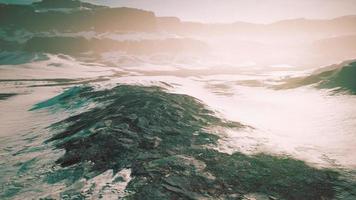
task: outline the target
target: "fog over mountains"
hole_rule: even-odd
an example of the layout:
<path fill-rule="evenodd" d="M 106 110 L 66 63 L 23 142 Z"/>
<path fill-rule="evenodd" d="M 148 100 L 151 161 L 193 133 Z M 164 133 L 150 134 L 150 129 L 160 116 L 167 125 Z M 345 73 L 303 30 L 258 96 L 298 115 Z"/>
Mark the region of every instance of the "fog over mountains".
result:
<path fill-rule="evenodd" d="M 167 48 L 174 48 L 173 52 L 196 52 L 200 50 L 209 57 L 217 57 L 229 63 L 253 63 L 257 65 L 275 65 L 287 63 L 292 66 L 304 67 L 330 64 L 352 58 L 356 53 L 355 41 L 356 33 L 356 16 L 346 16 L 328 20 L 297 19 L 281 21 L 269 24 L 257 24 L 241 22 L 226 24 L 209 24 L 183 21 L 175 17 L 157 17 L 153 12 L 130 8 L 113 8 L 74 1 L 60 1 L 46 0 L 28 5 L 14 5 L 0 4 L 0 40 L 2 49 L 12 49 L 44 51 L 49 51 L 56 42 L 64 44 L 67 40 L 60 37 L 73 37 L 78 38 L 80 45 L 79 51 L 95 51 L 99 49 L 115 49 L 127 52 L 134 48 L 136 53 L 149 40 L 153 40 L 158 43 L 164 43 L 161 50 L 156 46 L 157 51 L 166 52 Z M 109 45 L 107 40 L 85 41 L 79 37 L 85 37 L 89 40 L 98 39 L 101 33 L 115 32 L 119 34 L 127 33 L 158 34 L 165 35 L 165 37 L 148 38 L 142 37 L 133 40 L 146 40 L 140 45 L 129 45 L 132 47 L 121 47 L 127 44 Z M 31 38 L 36 37 L 54 37 L 49 39 L 51 47 L 44 45 L 39 49 L 34 47 L 36 41 Z M 182 41 L 183 45 L 176 45 L 177 39 Z M 88 31 L 92 37 L 88 38 Z M 206 54 L 208 48 L 210 55 Z M 148 45 L 147 49 L 153 47 Z M 174 38 L 175 40 L 165 40 Z"/>
<path fill-rule="evenodd" d="M 227 23 L 206 23 L 185 21 L 174 16 L 175 11 L 169 10 L 172 15 L 158 16 L 155 12 L 125 7 L 116 8 L 72 0 L 39 0 L 34 3 L 22 5 L 0 3 L 0 200 L 27 199 L 85 199 L 170 200 L 175 199 L 268 200 L 335 200 L 356 199 L 356 25 L 356 15 L 321 20 L 311 19 L 290 19 L 267 24 L 241 22 Z M 268 5 L 276 9 L 293 1 L 269 0 Z M 254 1 L 204 0 L 214 5 Z M 195 9 L 200 8 L 196 1 L 178 1 Z M 255 15 L 261 14 L 243 3 L 241 8 Z M 309 10 L 316 8 L 306 0 L 292 3 L 307 5 Z M 156 3 L 163 0 L 129 1 Z M 339 7 L 351 9 L 340 2 Z"/>

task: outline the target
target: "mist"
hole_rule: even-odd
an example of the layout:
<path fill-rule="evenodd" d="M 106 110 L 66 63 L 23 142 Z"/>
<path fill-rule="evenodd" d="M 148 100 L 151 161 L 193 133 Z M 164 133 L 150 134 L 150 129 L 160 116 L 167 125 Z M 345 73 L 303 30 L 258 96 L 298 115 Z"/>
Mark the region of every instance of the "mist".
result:
<path fill-rule="evenodd" d="M 307 200 L 356 199 L 356 170 L 355 148 L 356 108 L 356 3 L 352 0 L 330 1 L 244 1 L 161 1 L 115 1 L 44 0 L 40 1 L 0 1 L 0 175 L 0 199 L 176 199 Z"/>

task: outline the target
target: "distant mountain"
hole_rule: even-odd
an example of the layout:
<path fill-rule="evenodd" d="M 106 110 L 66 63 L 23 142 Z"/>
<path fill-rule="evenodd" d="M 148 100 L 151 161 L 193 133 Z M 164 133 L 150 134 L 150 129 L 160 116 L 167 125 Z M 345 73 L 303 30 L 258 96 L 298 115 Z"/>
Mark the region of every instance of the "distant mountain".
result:
<path fill-rule="evenodd" d="M 199 52 L 199 53 L 207 51 L 208 47 L 205 43 L 191 39 L 177 39 L 153 40 L 127 41 L 119 41 L 108 39 L 87 39 L 83 37 L 35 37 L 26 42 L 24 49 L 25 51 L 34 52 L 57 53 L 63 53 L 72 55 L 91 52 L 96 53 L 111 51 L 121 51 L 130 54 L 136 54 L 175 53 L 192 53 Z"/>
<path fill-rule="evenodd" d="M 349 60 L 355 58 L 356 54 L 356 35 L 343 35 L 345 36 L 340 36 L 322 39 L 321 40 L 317 40 L 311 43 L 305 51 L 308 51 L 312 58 L 316 60 L 322 60 L 326 63 L 332 63 L 339 62 L 345 60 Z"/>
<path fill-rule="evenodd" d="M 314 50 L 319 52 L 320 53 L 324 52 L 324 54 L 334 55 L 337 54 L 344 54 L 342 55 L 348 54 L 351 56 L 355 56 L 356 54 L 356 35 L 344 35 L 346 36 L 342 36 L 327 38 L 320 40 L 314 41 L 313 46 Z"/>
<path fill-rule="evenodd" d="M 277 41 L 298 41 L 313 40 L 345 35 L 351 35 L 356 34 L 356 16 L 349 16 L 341 17 L 329 20 L 322 20 L 300 19 L 285 20 L 269 24 L 258 24 L 239 22 L 224 24 L 208 24 L 192 22 L 184 22 L 175 17 L 156 17 L 153 12 L 130 8 L 113 8 L 86 3 L 76 0 L 44 0 L 28 5 L 16 5 L 0 4 L 0 27 L 11 29 L 25 29 L 31 31 L 47 31 L 51 30 L 76 32 L 81 31 L 93 30 L 98 31 L 163 31 L 176 34 L 194 36 L 229 36 L 240 39 L 252 40 L 256 42 L 266 42 L 270 41 L 274 43 Z"/>
<path fill-rule="evenodd" d="M 101 6 L 88 3 L 82 2 L 78 0 L 43 0 L 39 2 L 35 2 L 31 5 L 34 6 L 36 8 L 47 8 L 51 9 L 58 8 L 101 8 L 99 7 L 103 8 L 106 6 Z"/>
<path fill-rule="evenodd" d="M 236 38 L 267 42 L 270 40 L 271 42 L 282 41 L 290 42 L 309 41 L 343 35 L 349 35 L 356 34 L 356 16 L 353 15 L 327 20 L 297 19 L 289 20 L 285 20 L 269 24 L 257 24 L 242 22 L 238 22 L 227 24 L 209 24 L 190 22 L 185 22 L 181 21 L 177 18 L 169 17 L 159 17 L 157 25 L 159 30 L 186 35 L 190 35 L 192 34 L 202 36 L 231 36 Z"/>
<path fill-rule="evenodd" d="M 356 15 L 352 15 L 348 16 L 340 17 L 328 20 L 322 19 L 324 20 L 307 19 L 303 19 L 305 18 L 299 19 L 285 20 L 266 25 L 271 30 L 283 30 L 292 33 L 296 31 L 306 30 L 312 32 L 318 32 L 328 34 L 332 34 L 337 32 L 339 33 L 348 34 L 355 33 L 356 29 Z"/>
<path fill-rule="evenodd" d="M 356 60 L 352 61 L 348 61 L 344 62 L 339 65 L 333 65 L 319 69 L 312 74 L 308 76 L 304 77 L 292 78 L 285 80 L 284 79 L 285 83 L 276 87 L 276 88 L 281 89 L 289 89 L 314 84 L 316 88 L 330 89 L 334 89 L 334 91 L 346 91 L 356 95 Z"/>
<path fill-rule="evenodd" d="M 259 40 L 256 38 L 281 40 L 296 39 L 300 40 L 311 39 L 321 39 L 335 36 L 356 34 L 356 16 L 349 16 L 341 17 L 329 20 L 322 20 L 300 19 L 285 20 L 269 24 L 258 24 L 239 22 L 224 24 L 210 24 L 191 22 L 184 22 L 175 17 L 156 17 L 153 12 L 130 8 L 113 8 L 82 2 L 78 0 L 44 0 L 28 5 L 16 5 L 0 4 L 0 28 L 21 28 L 33 31 L 46 31 L 54 29 L 60 31 L 83 31 L 87 30 L 104 31 L 164 31 L 176 34 L 202 36 L 232 36 L 239 38 L 254 40 Z"/>
<path fill-rule="evenodd" d="M 175 49 L 183 49 L 188 52 L 201 50 L 205 53 L 203 46 L 213 51 L 207 56 L 232 64 L 251 62 L 261 66 L 268 66 L 280 64 L 286 64 L 298 67 L 312 67 L 326 65 L 344 60 L 355 58 L 356 52 L 356 22 L 356 16 L 348 16 L 327 20 L 295 19 L 281 21 L 269 24 L 256 24 L 243 22 L 227 23 L 216 23 L 212 24 L 182 21 L 175 17 L 157 17 L 153 12 L 130 8 L 114 8 L 86 3 L 76 0 L 44 0 L 28 5 L 16 5 L 0 4 L 0 50 L 8 50 L 19 49 L 14 42 L 26 43 L 26 50 L 35 51 L 54 51 L 52 47 L 48 49 L 45 44 L 40 48 L 36 44 L 41 44 L 39 38 L 43 39 L 42 44 L 54 42 L 60 49 L 72 53 L 74 48 L 82 52 L 88 50 L 102 51 L 106 49 L 112 50 L 116 48 L 134 52 L 145 51 L 152 47 L 152 52 L 164 49 L 171 52 Z M 126 47 L 126 43 L 112 40 L 92 40 L 80 39 L 76 36 L 99 38 L 103 35 L 113 34 L 120 38 L 124 38 L 120 34 L 132 35 L 142 32 L 154 35 L 153 44 L 143 41 L 140 45 L 147 44 L 147 47 L 138 48 L 139 42 L 126 42 L 136 47 Z M 72 46 L 72 50 L 61 47 L 60 41 L 67 43 L 68 47 Z M 67 36 L 77 37 L 73 43 L 69 42 Z M 187 39 L 173 40 L 175 38 L 191 38 L 191 45 Z M 158 38 L 162 40 L 170 38 L 170 42 L 157 40 Z M 84 46 L 73 46 L 79 43 Z M 168 47 L 173 46 L 171 51 Z M 163 45 L 161 49 L 157 47 Z"/>
<path fill-rule="evenodd" d="M 137 9 L 129 8 L 112 8 L 100 6 L 96 6 L 91 4 L 68 0 L 63 1 L 55 0 L 44 0 L 44 1 L 30 5 L 14 5 L 0 4 L 0 28 L 11 30 L 23 29 L 34 32 L 57 30 L 61 32 L 73 32 L 94 30 L 99 32 L 112 31 L 154 31 L 156 24 L 154 13 Z"/>

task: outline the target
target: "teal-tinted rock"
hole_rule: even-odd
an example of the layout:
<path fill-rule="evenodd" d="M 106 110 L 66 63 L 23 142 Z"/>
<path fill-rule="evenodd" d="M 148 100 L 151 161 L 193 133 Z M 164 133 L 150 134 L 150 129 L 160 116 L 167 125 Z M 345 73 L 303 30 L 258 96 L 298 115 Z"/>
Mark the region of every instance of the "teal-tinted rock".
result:
<path fill-rule="evenodd" d="M 113 168 L 114 173 L 126 168 L 131 168 L 131 180 L 126 189 L 128 194 L 125 199 L 242 199 L 245 195 L 254 194 L 281 199 L 293 200 L 297 199 L 314 200 L 335 198 L 337 185 L 339 191 L 349 191 L 339 182 L 338 173 L 325 169 L 317 169 L 309 166 L 304 162 L 285 157 L 280 157 L 265 155 L 248 156 L 240 153 L 229 155 L 206 147 L 216 145 L 219 137 L 207 131 L 207 127 L 243 128 L 244 126 L 236 122 L 227 122 L 218 118 L 199 101 L 186 95 L 171 94 L 158 87 L 148 87 L 124 85 L 120 85 L 112 89 L 95 91 L 91 89 L 76 89 L 75 95 L 65 95 L 55 101 L 51 106 L 68 102 L 75 104 L 81 97 L 101 105 L 73 116 L 53 125 L 53 127 L 65 127 L 52 136 L 49 142 L 53 142 L 56 148 L 65 149 L 65 154 L 56 162 L 64 168 L 47 176 L 48 183 L 54 183 L 68 179 L 70 183 L 83 178 L 89 178 Z"/>

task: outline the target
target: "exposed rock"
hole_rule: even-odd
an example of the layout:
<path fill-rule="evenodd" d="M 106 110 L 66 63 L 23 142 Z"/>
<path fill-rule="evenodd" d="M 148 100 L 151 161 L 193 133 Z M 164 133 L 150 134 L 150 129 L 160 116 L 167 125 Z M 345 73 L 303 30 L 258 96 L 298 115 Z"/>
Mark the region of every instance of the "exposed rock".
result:
<path fill-rule="evenodd" d="M 154 40 L 126 41 L 120 41 L 109 39 L 89 39 L 82 37 L 61 37 L 57 36 L 53 37 L 37 37 L 37 36 L 28 40 L 23 46 L 23 50 L 30 52 L 62 53 L 72 55 L 76 55 L 89 52 L 100 53 L 110 51 L 121 51 L 129 54 L 150 55 L 163 52 L 166 53 L 199 53 L 206 52 L 209 48 L 207 44 L 201 41 L 187 38 L 173 38 Z"/>
<path fill-rule="evenodd" d="M 27 30 L 32 32 L 51 31 L 56 30 L 61 32 L 66 31 L 78 32 L 81 31 L 89 31 L 94 30 L 99 32 L 114 31 L 152 31 L 156 29 L 156 21 L 154 13 L 137 9 L 129 8 L 113 8 L 102 6 L 98 6 L 77 1 L 65 0 L 46 0 L 29 6 L 27 5 L 16 5 L 0 4 L 0 26 L 3 28 L 14 29 L 14 28 Z M 109 21 L 115 21 L 115 23 L 106 23 Z"/>
<path fill-rule="evenodd" d="M 286 83 L 279 85 L 275 86 L 275 88 L 280 89 L 286 89 L 295 88 L 308 85 L 315 85 L 315 87 L 323 89 L 332 89 L 336 92 L 340 92 L 345 91 L 349 92 L 352 94 L 356 94 L 356 62 L 352 61 L 353 62 L 346 62 L 338 66 L 330 66 L 323 69 L 320 69 L 312 74 L 306 77 L 290 78 L 291 79 L 282 80 Z"/>
<path fill-rule="evenodd" d="M 54 125 L 58 132 L 48 141 L 53 143 L 56 148 L 64 149 L 66 153 L 57 161 L 63 168 L 47 175 L 47 182 L 54 183 L 65 180 L 73 184 L 83 178 L 90 179 L 108 170 L 113 170 L 113 174 L 127 168 L 131 169 L 131 179 L 126 188 L 126 199 L 240 199 L 249 194 L 260 194 L 269 199 L 274 198 L 292 200 L 298 199 L 315 200 L 324 198 L 331 199 L 335 196 L 334 186 L 338 184 L 338 173 L 325 169 L 315 169 L 302 162 L 288 158 L 265 155 L 248 156 L 237 152 L 231 155 L 208 149 L 206 145 L 215 145 L 219 137 L 206 131 L 207 127 L 225 127 L 242 128 L 242 124 L 227 122 L 214 116 L 206 107 L 194 98 L 184 95 L 168 93 L 157 87 L 148 87 L 121 85 L 112 89 L 95 91 L 90 88 L 80 88 L 70 89 L 61 95 L 35 106 L 35 109 L 46 107 L 50 109 L 72 109 L 81 101 L 98 102 L 101 106 L 94 107 L 87 111 L 70 117 Z M 65 195 L 76 195 L 70 192 Z"/>
<path fill-rule="evenodd" d="M 152 149 L 157 148 L 162 140 L 158 137 L 155 137 L 145 136 L 141 141 L 139 145 L 141 148 L 146 149 Z"/>
<path fill-rule="evenodd" d="M 5 100 L 12 97 L 18 95 L 15 93 L 0 93 L 0 100 Z"/>

